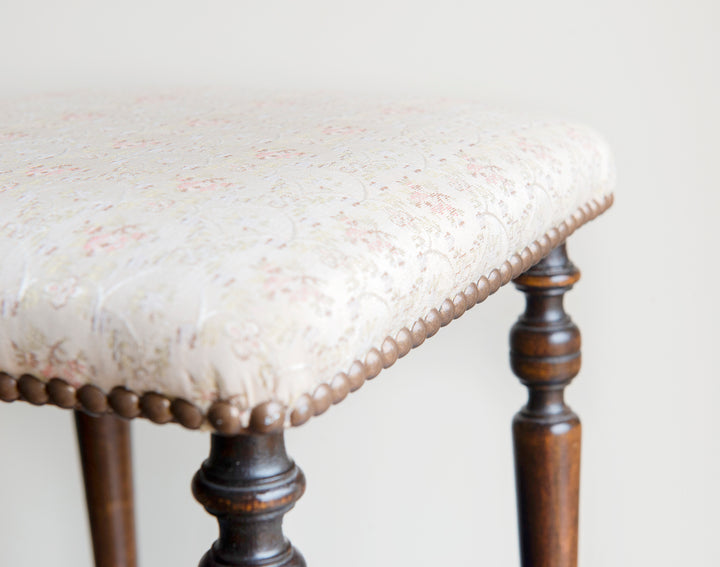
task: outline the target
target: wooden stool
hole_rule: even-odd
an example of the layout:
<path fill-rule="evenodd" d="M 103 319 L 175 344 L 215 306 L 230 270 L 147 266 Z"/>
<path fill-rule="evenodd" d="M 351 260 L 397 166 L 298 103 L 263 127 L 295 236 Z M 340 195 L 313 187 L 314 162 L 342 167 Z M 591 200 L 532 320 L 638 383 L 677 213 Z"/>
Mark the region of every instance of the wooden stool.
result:
<path fill-rule="evenodd" d="M 220 536 L 200 562 L 200 566 L 305 566 L 305 559 L 282 535 L 282 518 L 303 494 L 306 478 L 286 453 L 283 431 L 321 414 L 511 280 L 527 297 L 526 309 L 510 331 L 510 365 L 530 394 L 513 423 L 522 562 L 525 567 L 571 567 L 577 564 L 580 421 L 563 400 L 564 389 L 580 370 L 580 332 L 563 309 L 563 296 L 580 277 L 566 253 L 566 237 L 612 205 L 613 165 L 604 143 L 586 127 L 509 115 L 466 102 L 294 96 L 261 97 L 238 93 L 205 91 L 128 96 L 57 95 L 5 103 L 0 113 L 0 399 L 74 409 L 97 567 L 136 566 L 129 419 L 139 417 L 211 433 L 210 455 L 192 480 L 193 495 L 219 522 Z"/>

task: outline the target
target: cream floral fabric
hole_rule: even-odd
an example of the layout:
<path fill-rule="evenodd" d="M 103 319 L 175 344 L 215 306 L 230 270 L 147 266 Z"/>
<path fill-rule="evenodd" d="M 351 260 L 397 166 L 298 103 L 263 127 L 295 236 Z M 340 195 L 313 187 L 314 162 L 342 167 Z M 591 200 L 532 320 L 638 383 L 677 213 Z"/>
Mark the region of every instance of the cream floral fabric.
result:
<path fill-rule="evenodd" d="M 237 93 L 182 92 L 168 95 L 56 95 L 0 102 L 0 369 L 11 374 L 64 378 L 76 386 L 92 382 L 107 391 L 120 384 L 138 392 L 154 391 L 191 400 L 204 409 L 216 398 L 230 399 L 243 409 L 273 398 L 288 405 L 349 366 L 368 351 L 504 261 L 590 200 L 611 192 L 612 166 L 606 145 L 589 129 L 563 123 L 508 116 L 469 102 L 350 99 L 330 96 L 266 96 Z"/>

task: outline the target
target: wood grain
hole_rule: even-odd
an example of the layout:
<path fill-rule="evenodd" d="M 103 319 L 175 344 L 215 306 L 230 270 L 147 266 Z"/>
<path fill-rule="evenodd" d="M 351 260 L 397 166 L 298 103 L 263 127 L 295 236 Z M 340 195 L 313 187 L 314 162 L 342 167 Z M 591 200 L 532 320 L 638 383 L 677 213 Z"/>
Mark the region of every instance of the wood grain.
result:
<path fill-rule="evenodd" d="M 526 294 L 526 309 L 512 329 L 510 339 L 511 349 L 510 356 L 512 369 L 529 391 L 528 403 L 516 414 L 513 425 L 521 557 L 523 567 L 577 567 L 579 486 L 581 427 L 579 419 L 564 402 L 564 390 L 580 369 L 580 332 L 563 309 L 563 296 L 579 278 L 579 272 L 569 260 L 564 243 L 515 281 L 517 287 Z"/>
<path fill-rule="evenodd" d="M 95 417 L 76 410 L 75 415 L 78 441 L 85 484 L 86 496 L 96 567 L 136 567 L 136 554 L 131 451 L 129 423 L 115 416 L 106 414 Z"/>

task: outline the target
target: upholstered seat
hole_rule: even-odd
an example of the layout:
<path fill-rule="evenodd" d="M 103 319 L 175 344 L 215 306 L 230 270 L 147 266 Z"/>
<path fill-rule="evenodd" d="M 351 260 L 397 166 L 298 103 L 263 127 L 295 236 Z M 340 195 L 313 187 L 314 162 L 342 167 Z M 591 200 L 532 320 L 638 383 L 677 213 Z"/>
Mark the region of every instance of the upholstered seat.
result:
<path fill-rule="evenodd" d="M 606 208 L 611 203 L 612 165 L 605 145 L 589 128 L 491 111 L 475 103 L 441 100 L 374 100 L 319 96 L 266 96 L 231 93 L 184 92 L 149 96 L 56 95 L 2 103 L 0 111 L 0 360 L 3 396 L 134 417 L 140 414 L 159 422 L 178 421 L 189 427 L 212 426 L 227 434 L 247 428 L 256 407 L 255 427 L 264 430 L 301 423 L 336 403 L 546 254 L 576 228 Z"/>
<path fill-rule="evenodd" d="M 220 537 L 200 562 L 202 567 L 305 567 L 303 556 L 282 535 L 282 518 L 304 491 L 304 476 L 284 451 L 284 429 L 322 413 L 512 279 L 527 296 L 527 308 L 511 331 L 511 366 L 529 391 L 528 403 L 513 420 L 522 564 L 576 566 L 580 438 L 579 418 L 563 403 L 563 391 L 580 369 L 580 333 L 562 307 L 562 297 L 580 277 L 566 253 L 565 238 L 612 204 L 613 167 L 606 146 L 590 129 L 555 121 L 509 115 L 466 101 L 350 98 L 190 91 L 150 95 L 50 95 L 0 102 L 0 399 L 74 409 L 97 567 L 136 567 L 128 422 L 121 419 L 138 417 L 213 431 L 210 456 L 193 479 L 193 494 L 220 523 Z"/>

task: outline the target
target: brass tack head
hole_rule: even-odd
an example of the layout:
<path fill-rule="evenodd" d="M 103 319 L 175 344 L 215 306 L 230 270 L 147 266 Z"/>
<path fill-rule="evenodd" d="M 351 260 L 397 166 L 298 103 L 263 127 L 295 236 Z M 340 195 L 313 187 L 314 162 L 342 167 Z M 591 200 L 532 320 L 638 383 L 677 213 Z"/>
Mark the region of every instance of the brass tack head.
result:
<path fill-rule="evenodd" d="M 92 414 L 103 414 L 107 412 L 108 406 L 107 398 L 103 391 L 94 385 L 86 384 L 77 390 L 77 398 L 84 410 Z"/>
<path fill-rule="evenodd" d="M 441 315 L 437 309 L 433 308 L 425 317 L 426 333 L 426 337 L 429 338 L 436 334 L 442 325 Z"/>
<path fill-rule="evenodd" d="M 549 253 L 552 247 L 551 241 L 547 234 L 545 234 L 538 239 L 537 242 L 540 248 L 539 254 L 534 258 L 535 262 L 539 261 L 543 257 Z"/>
<path fill-rule="evenodd" d="M 366 376 L 366 372 L 365 367 L 361 361 L 356 360 L 351 366 L 347 374 L 348 379 L 350 387 L 350 391 L 355 391 L 362 387 L 365 381 Z"/>
<path fill-rule="evenodd" d="M 502 283 L 502 277 L 498 269 L 493 269 L 488 276 L 487 279 L 489 286 L 489 292 L 490 294 L 494 293 L 501 287 Z"/>
<path fill-rule="evenodd" d="M 11 376 L 5 373 L 0 372 L 0 399 L 6 402 L 11 402 L 19 399 L 20 395 L 18 390 L 17 381 Z"/>
<path fill-rule="evenodd" d="M 398 358 L 402 358 L 404 356 L 412 349 L 413 345 L 413 338 L 411 332 L 404 326 L 397 334 L 395 338 L 395 342 L 397 346 Z"/>
<path fill-rule="evenodd" d="M 471 308 L 477 304 L 479 295 L 478 290 L 476 283 L 472 282 L 465 288 L 464 293 L 465 298 L 466 302 L 466 310 Z"/>
<path fill-rule="evenodd" d="M 376 348 L 372 348 L 365 356 L 366 379 L 370 380 L 374 378 L 379 374 L 383 367 L 383 361 L 381 353 Z"/>
<path fill-rule="evenodd" d="M 530 245 L 522 250 L 520 254 L 521 266 L 519 275 L 524 272 L 528 269 L 536 262 L 537 257 L 539 260 L 540 247 L 537 241 L 533 241 Z"/>
<path fill-rule="evenodd" d="M 141 415 L 140 398 L 137 394 L 123 387 L 115 387 L 110 393 L 108 397 L 108 402 L 115 413 L 124 418 L 131 419 Z"/>
<path fill-rule="evenodd" d="M 523 259 L 522 254 L 515 254 L 510 258 L 508 262 L 511 268 L 511 279 L 516 277 L 520 275 L 524 272 L 524 263 Z M 530 251 L 524 248 L 523 252 L 526 252 L 526 258 L 530 258 Z"/>
<path fill-rule="evenodd" d="M 309 395 L 304 395 L 297 399 L 294 409 L 291 414 L 291 425 L 296 426 L 301 425 L 309 420 L 313 414 L 312 401 Z"/>
<path fill-rule="evenodd" d="M 143 395 L 140 399 L 140 408 L 143 415 L 155 423 L 162 424 L 170 422 L 173 418 L 172 413 L 170 408 L 171 404 L 167 397 L 155 392 L 150 392 Z"/>
<path fill-rule="evenodd" d="M 312 396 L 313 408 L 313 412 L 315 416 L 321 415 L 323 413 L 332 405 L 332 392 L 330 386 L 326 384 L 321 384 L 316 389 Z"/>
<path fill-rule="evenodd" d="M 457 318 L 464 314 L 468 306 L 468 302 L 464 293 L 460 292 L 456 294 L 452 301 L 454 309 L 454 318 Z"/>
<path fill-rule="evenodd" d="M 453 301 L 449 299 L 445 299 L 441 305 L 439 310 L 441 326 L 445 326 L 451 322 L 455 317 L 455 311 Z"/>
<path fill-rule="evenodd" d="M 241 418 L 239 409 L 228 402 L 214 402 L 210 408 L 207 415 L 208 421 L 218 432 L 227 435 L 234 435 L 239 433 L 241 429 Z"/>
<path fill-rule="evenodd" d="M 501 285 L 505 285 L 511 281 L 513 277 L 513 266 L 509 261 L 505 261 L 500 267 L 499 269 L 501 280 Z"/>
<path fill-rule="evenodd" d="M 249 428 L 258 433 L 268 433 L 282 430 L 284 426 L 285 412 L 285 407 L 278 402 L 272 400 L 260 404 L 253 409 L 250 416 Z"/>
<path fill-rule="evenodd" d="M 204 416 L 197 406 L 186 400 L 179 398 L 172 401 L 170 409 L 177 422 L 189 429 L 198 429 L 202 424 L 204 420 Z"/>
<path fill-rule="evenodd" d="M 75 388 L 64 380 L 59 378 L 52 378 L 47 385 L 47 390 L 51 403 L 61 408 L 70 409 L 75 407 L 77 403 L 76 392 Z"/>
<path fill-rule="evenodd" d="M 550 244 L 547 254 L 551 250 L 555 248 L 562 240 L 562 236 L 558 228 L 554 227 L 547 234 Z"/>
<path fill-rule="evenodd" d="M 572 220 L 576 222 L 568 223 L 569 229 L 567 236 L 568 237 L 572 235 L 582 223 L 578 222 L 576 221 L 578 220 L 571 217 L 571 221 Z"/>
<path fill-rule="evenodd" d="M 420 346 L 425 340 L 427 336 L 427 327 L 423 319 L 418 319 L 413 325 L 411 332 L 413 343 L 413 348 Z"/>
<path fill-rule="evenodd" d="M 566 235 L 566 239 L 573 234 L 580 224 L 577 220 L 577 218 L 571 216 L 566 223 L 568 227 L 568 230 Z"/>
<path fill-rule="evenodd" d="M 25 374 L 20 377 L 18 381 L 18 389 L 22 398 L 34 405 L 43 405 L 49 401 L 49 397 L 47 392 L 45 383 L 39 379 L 31 375 Z"/>
<path fill-rule="evenodd" d="M 594 201 L 586 205 L 586 222 L 595 219 L 600 213 L 599 205 Z"/>
<path fill-rule="evenodd" d="M 391 366 L 396 362 L 399 357 L 399 350 L 395 340 L 388 336 L 383 342 L 381 346 L 381 355 L 383 363 L 383 367 L 387 368 Z"/>
<path fill-rule="evenodd" d="M 330 387 L 332 391 L 332 395 L 333 403 L 336 404 L 344 400 L 350 391 L 350 383 L 347 374 L 342 372 L 335 375 L 331 382 Z"/>
<path fill-rule="evenodd" d="M 487 277 L 483 276 L 478 280 L 476 285 L 478 293 L 477 303 L 481 303 L 490 295 L 491 291 L 491 286 Z"/>

